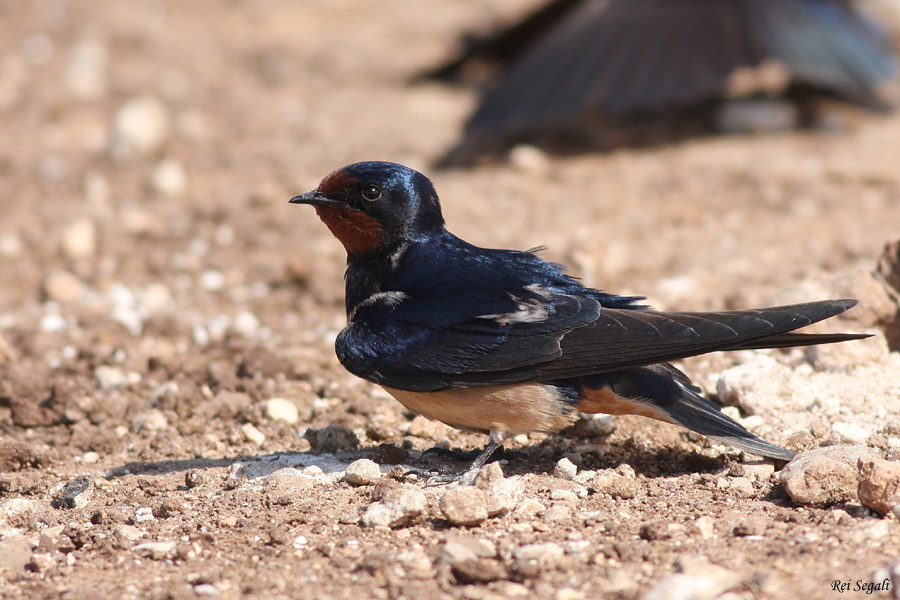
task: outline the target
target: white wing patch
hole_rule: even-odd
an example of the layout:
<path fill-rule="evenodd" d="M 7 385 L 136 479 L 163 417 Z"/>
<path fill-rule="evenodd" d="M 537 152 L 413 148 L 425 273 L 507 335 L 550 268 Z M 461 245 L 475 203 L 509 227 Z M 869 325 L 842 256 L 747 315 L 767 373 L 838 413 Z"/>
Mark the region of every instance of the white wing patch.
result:
<path fill-rule="evenodd" d="M 387 291 L 383 292 L 378 292 L 370 296 L 358 304 L 353 310 L 348 317 L 349 322 L 353 321 L 359 309 L 381 303 L 390 308 L 396 307 L 404 300 L 408 298 L 408 295 L 400 291 Z"/>
<path fill-rule="evenodd" d="M 517 304 L 517 310 L 512 312 L 481 315 L 478 318 L 495 320 L 501 324 L 532 323 L 548 320 L 549 314 L 545 300 L 551 299 L 554 294 L 539 284 L 535 283 L 525 287 L 540 298 L 523 299 L 513 294 L 509 295 Z"/>

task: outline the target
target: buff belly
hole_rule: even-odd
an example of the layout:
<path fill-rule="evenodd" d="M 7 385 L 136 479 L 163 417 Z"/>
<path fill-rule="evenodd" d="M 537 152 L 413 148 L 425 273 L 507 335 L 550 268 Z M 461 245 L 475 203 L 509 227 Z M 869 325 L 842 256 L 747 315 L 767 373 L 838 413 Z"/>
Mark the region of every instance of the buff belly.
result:
<path fill-rule="evenodd" d="M 500 431 L 514 435 L 532 432 L 555 432 L 573 423 L 578 417 L 577 408 L 568 401 L 561 390 L 551 385 L 536 383 L 495 386 L 480 386 L 436 392 L 412 392 L 385 387 L 386 391 L 411 411 L 462 430 L 480 432 Z"/>

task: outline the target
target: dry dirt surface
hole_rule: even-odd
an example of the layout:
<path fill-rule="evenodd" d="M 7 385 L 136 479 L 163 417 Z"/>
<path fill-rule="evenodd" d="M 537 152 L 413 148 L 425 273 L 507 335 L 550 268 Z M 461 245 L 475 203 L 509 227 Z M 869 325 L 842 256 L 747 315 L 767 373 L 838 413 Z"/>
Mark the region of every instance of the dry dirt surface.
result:
<path fill-rule="evenodd" d="M 496 466 L 474 487 L 426 486 L 421 478 L 400 476 L 405 468 L 461 470 L 465 466 L 429 448 L 477 449 L 486 440 L 414 417 L 378 389 L 345 373 L 331 347 L 343 323 L 343 250 L 309 209 L 286 204 L 333 169 L 362 159 L 396 160 L 432 174 L 453 232 L 481 246 L 539 247 L 588 283 L 618 293 L 646 294 L 658 308 L 700 310 L 855 293 L 866 305 L 828 327 L 878 334 L 852 348 L 722 355 L 686 361 L 682 367 L 756 433 L 803 450 L 857 442 L 889 462 L 900 454 L 900 354 L 888 350 L 881 327 L 895 315 L 896 297 L 870 274 L 885 243 L 900 236 L 900 116 L 849 115 L 840 131 L 698 139 L 672 146 L 557 159 L 519 148 L 510 164 L 436 173 L 428 167 L 453 142 L 476 97 L 471 90 L 408 84 L 409 76 L 449 55 L 460 32 L 523 13 L 533 1 L 380 0 L 20 1 L 0 2 L 0 596 L 12 598 L 353 598 L 752 599 L 891 598 L 900 580 L 900 525 L 890 509 L 870 510 L 856 496 L 856 459 L 847 464 L 850 481 L 806 502 L 789 496 L 775 467 L 667 425 L 636 418 L 599 419 L 557 436 L 518 436 Z M 826 474 L 809 473 L 806 482 L 830 482 Z"/>

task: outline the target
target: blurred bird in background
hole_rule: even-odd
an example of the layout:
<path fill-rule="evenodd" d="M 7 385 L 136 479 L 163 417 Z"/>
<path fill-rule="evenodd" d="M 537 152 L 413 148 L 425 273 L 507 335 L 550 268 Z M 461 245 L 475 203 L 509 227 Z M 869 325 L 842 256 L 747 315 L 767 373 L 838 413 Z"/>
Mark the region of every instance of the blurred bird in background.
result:
<path fill-rule="evenodd" d="M 466 124 L 463 139 L 440 160 L 443 167 L 471 164 L 500 157 L 516 143 L 534 143 L 552 152 L 566 153 L 671 140 L 711 132 L 746 132 L 829 125 L 821 106 L 832 99 L 876 110 L 889 110 L 892 104 L 888 85 L 897 73 L 897 60 L 887 35 L 847 0 L 552 0 L 518 23 L 487 38 L 469 40 L 461 55 L 421 77 L 455 82 L 483 78 L 486 72 L 494 72 L 479 105 Z"/>

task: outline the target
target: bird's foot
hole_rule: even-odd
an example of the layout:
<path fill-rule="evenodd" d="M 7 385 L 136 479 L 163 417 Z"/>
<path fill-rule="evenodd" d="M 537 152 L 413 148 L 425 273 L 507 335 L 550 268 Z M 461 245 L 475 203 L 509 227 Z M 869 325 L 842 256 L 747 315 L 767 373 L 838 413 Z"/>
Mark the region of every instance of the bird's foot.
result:
<path fill-rule="evenodd" d="M 443 473 L 439 472 L 434 474 L 426 480 L 426 486 L 439 485 L 447 484 L 457 482 L 461 485 L 474 485 L 475 480 L 481 468 L 493 459 L 499 458 L 503 454 L 502 441 L 491 440 L 487 445 L 474 459 L 469 467 L 465 472 L 458 474 Z"/>

